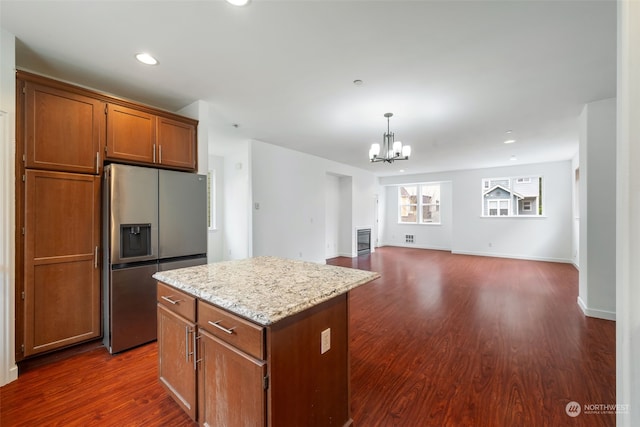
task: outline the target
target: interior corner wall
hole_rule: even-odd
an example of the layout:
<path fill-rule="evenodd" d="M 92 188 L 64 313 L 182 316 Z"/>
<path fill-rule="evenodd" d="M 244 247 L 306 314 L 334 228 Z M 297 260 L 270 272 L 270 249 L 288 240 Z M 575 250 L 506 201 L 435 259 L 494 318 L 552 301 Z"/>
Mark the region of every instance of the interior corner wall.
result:
<path fill-rule="evenodd" d="M 326 201 L 328 174 L 338 177 L 338 182 L 332 181 L 335 202 L 339 204 L 339 226 L 338 253 L 346 252 L 355 257 L 355 226 L 373 225 L 376 180 L 373 174 L 357 168 L 263 142 L 253 140 L 251 144 L 251 158 L 260 160 L 252 162 L 252 210 L 253 250 L 255 256 L 269 255 L 322 263 L 326 261 L 327 206 Z"/>
<path fill-rule="evenodd" d="M 208 121 L 208 147 L 209 155 L 222 159 L 222 172 L 216 179 L 221 182 L 222 188 L 219 194 L 218 202 L 222 210 L 223 225 L 209 237 L 214 240 L 213 247 L 222 246 L 222 258 L 214 261 L 241 259 L 252 256 L 251 221 L 252 214 L 251 205 L 251 174 L 250 141 L 240 130 L 227 121 L 210 106 Z"/>
<path fill-rule="evenodd" d="M 617 260 L 616 281 L 616 399 L 618 404 L 625 405 L 627 410 L 617 411 L 616 425 L 620 427 L 640 426 L 640 332 L 640 243 L 640 222 L 638 218 L 640 207 L 640 158 L 640 94 L 640 2 L 630 1 L 619 1 L 618 5 L 617 130 L 617 169 L 616 254 Z"/>
<path fill-rule="evenodd" d="M 353 197 L 354 193 L 353 188 L 353 178 L 350 176 L 340 176 L 339 182 L 340 216 L 339 234 L 338 253 L 340 256 L 353 257 L 357 256 L 357 248 L 353 242 L 355 234 L 353 224 Z"/>
<path fill-rule="evenodd" d="M 571 167 L 573 183 L 572 198 L 572 215 L 573 219 L 572 236 L 572 262 L 575 267 L 579 269 L 579 255 L 580 233 L 580 214 L 579 203 L 580 199 L 579 195 L 580 189 L 583 184 L 580 179 L 579 160 L 579 152 L 571 159 Z"/>
<path fill-rule="evenodd" d="M 593 102 L 585 105 L 580 116 L 580 188 L 579 201 L 580 205 L 579 280 L 579 290 L 578 303 L 586 315 L 615 321 L 616 245 L 616 223 L 615 219 L 616 203 L 616 98 Z"/>
<path fill-rule="evenodd" d="M 325 259 L 333 258 L 339 256 L 338 247 L 340 232 L 340 215 L 341 211 L 340 194 L 340 177 L 330 174 L 326 174 L 325 197 Z"/>
<path fill-rule="evenodd" d="M 216 200 L 213 206 L 215 210 L 213 214 L 215 218 L 215 222 L 214 227 L 211 227 L 208 232 L 208 262 L 218 262 L 225 259 L 223 232 L 225 228 L 224 208 L 223 210 L 225 196 L 224 189 L 224 175 L 225 171 L 224 164 L 224 158 L 220 156 L 209 155 L 209 169 L 215 176 L 215 181 L 214 196 Z"/>
<path fill-rule="evenodd" d="M 0 198 L 3 202 L 0 208 L 0 386 L 17 379 L 18 373 L 14 352 L 15 340 L 15 322 L 14 315 L 15 293 L 15 249 L 14 242 L 15 220 L 15 109 L 16 102 L 15 85 L 15 37 L 0 27 Z"/>
<path fill-rule="evenodd" d="M 209 105 L 207 102 L 200 100 L 192 103 L 184 107 L 177 112 L 179 114 L 198 120 L 197 135 L 197 172 L 200 174 L 207 174 L 208 170 L 209 151 L 208 147 L 209 141 L 209 119 L 210 121 Z"/>

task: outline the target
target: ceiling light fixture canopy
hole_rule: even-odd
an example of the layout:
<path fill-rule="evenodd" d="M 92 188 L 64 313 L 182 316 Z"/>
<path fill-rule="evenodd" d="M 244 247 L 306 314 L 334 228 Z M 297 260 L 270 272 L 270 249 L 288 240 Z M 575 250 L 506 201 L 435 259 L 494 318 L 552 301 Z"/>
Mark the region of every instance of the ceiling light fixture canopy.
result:
<path fill-rule="evenodd" d="M 408 145 L 404 145 L 399 141 L 394 141 L 394 133 L 390 132 L 389 124 L 389 120 L 393 115 L 393 113 L 385 113 L 384 115 L 387 119 L 387 132 L 383 134 L 383 141 L 382 145 L 375 143 L 372 144 L 369 153 L 370 162 L 381 162 L 392 163 L 396 160 L 408 160 L 411 153 L 411 147 Z M 381 153 L 381 147 L 382 149 L 382 156 Z"/>

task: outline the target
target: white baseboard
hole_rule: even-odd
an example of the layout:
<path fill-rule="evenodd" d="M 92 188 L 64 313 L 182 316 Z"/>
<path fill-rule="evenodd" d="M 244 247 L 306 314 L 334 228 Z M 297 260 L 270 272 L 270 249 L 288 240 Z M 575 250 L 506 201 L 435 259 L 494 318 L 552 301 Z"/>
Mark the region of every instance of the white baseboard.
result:
<path fill-rule="evenodd" d="M 592 309 L 588 308 L 580 296 L 578 296 L 577 301 L 578 305 L 586 316 L 601 319 L 607 320 L 616 321 L 616 313 L 611 311 Z"/>
<path fill-rule="evenodd" d="M 546 257 L 528 256 L 522 255 L 508 254 L 504 254 L 488 252 L 461 251 L 460 251 L 452 251 L 453 254 L 492 257 L 503 258 L 518 259 L 536 261 L 552 262 L 561 263 L 567 263 L 572 264 L 573 262 L 571 259 Z"/>
<path fill-rule="evenodd" d="M 385 247 L 383 246 L 392 247 L 397 247 L 410 248 L 423 249 L 432 250 L 451 251 L 451 248 L 445 247 L 441 247 L 425 245 L 410 244 L 394 243 L 387 243 L 385 242 L 378 246 L 379 247 Z"/>

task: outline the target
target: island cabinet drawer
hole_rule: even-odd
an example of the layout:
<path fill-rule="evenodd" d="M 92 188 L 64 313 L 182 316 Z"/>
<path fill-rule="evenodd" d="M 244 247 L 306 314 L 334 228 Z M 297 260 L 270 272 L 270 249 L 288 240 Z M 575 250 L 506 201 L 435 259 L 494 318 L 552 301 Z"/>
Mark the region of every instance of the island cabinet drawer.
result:
<path fill-rule="evenodd" d="M 261 360 L 265 359 L 264 348 L 264 328 L 239 317 L 229 312 L 202 301 L 198 300 L 198 325 L 205 330 L 215 336 L 254 357 Z"/>
<path fill-rule="evenodd" d="M 157 302 L 192 322 L 196 322 L 196 299 L 193 297 L 177 289 L 159 282 L 157 284 Z"/>

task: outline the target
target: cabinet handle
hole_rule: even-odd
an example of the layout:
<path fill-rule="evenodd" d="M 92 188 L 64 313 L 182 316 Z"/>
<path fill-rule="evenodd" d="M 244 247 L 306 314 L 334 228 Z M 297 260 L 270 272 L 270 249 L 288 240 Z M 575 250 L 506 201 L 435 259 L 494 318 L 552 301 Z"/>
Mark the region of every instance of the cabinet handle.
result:
<path fill-rule="evenodd" d="M 100 153 L 98 151 L 96 154 L 96 174 L 99 174 L 100 157 Z"/>
<path fill-rule="evenodd" d="M 162 161 L 162 146 L 160 145 L 158 145 L 159 157 L 159 162 L 161 165 Z"/>
<path fill-rule="evenodd" d="M 189 361 L 189 354 L 190 356 L 189 347 L 189 337 L 190 331 L 188 326 L 185 326 L 185 362 L 188 363 Z"/>
<path fill-rule="evenodd" d="M 217 328 L 228 334 L 233 334 L 234 332 L 235 327 L 230 328 L 226 328 L 220 325 L 219 323 L 223 321 L 221 320 L 214 322 L 208 321 L 208 324 Z"/>
<path fill-rule="evenodd" d="M 153 163 L 156 163 L 156 144 L 153 144 Z"/>
<path fill-rule="evenodd" d="M 161 300 L 162 299 L 172 304 L 173 305 L 179 304 L 180 301 L 183 301 L 181 300 L 172 300 L 171 297 L 173 296 L 161 296 Z"/>
<path fill-rule="evenodd" d="M 197 370 L 197 364 L 200 360 L 197 359 L 197 340 L 201 337 L 197 336 L 197 330 L 194 329 L 193 334 L 193 367 L 194 371 Z"/>
<path fill-rule="evenodd" d="M 98 250 L 99 250 L 98 246 L 96 246 L 94 252 L 94 268 L 98 269 Z"/>

